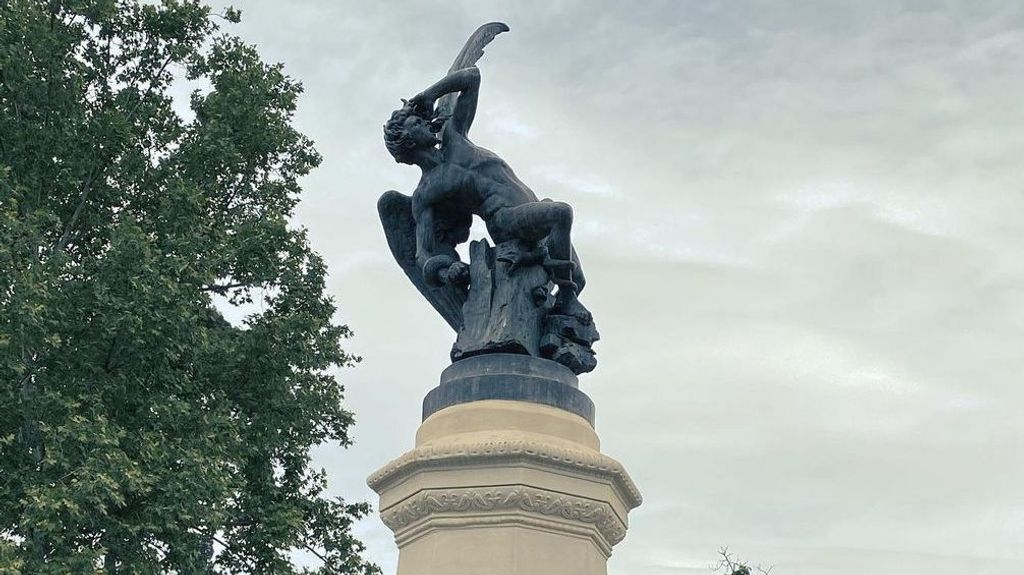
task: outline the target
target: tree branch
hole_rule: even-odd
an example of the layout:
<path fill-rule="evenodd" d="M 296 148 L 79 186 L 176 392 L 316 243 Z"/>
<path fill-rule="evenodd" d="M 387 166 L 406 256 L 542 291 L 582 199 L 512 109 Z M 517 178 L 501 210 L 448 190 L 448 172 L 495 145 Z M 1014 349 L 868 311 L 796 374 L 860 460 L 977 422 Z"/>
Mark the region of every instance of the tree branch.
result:
<path fill-rule="evenodd" d="M 63 251 L 67 246 L 74 228 L 77 224 L 85 207 L 94 182 L 98 176 L 102 176 L 113 159 L 113 155 L 108 155 L 99 166 L 95 167 L 83 185 L 78 204 L 59 239 L 51 250 L 51 255 Z M 151 75 L 147 81 L 148 85 L 145 94 L 141 95 L 126 115 L 126 121 L 130 124 L 141 105 L 151 94 L 155 86 L 154 82 L 162 75 L 173 58 L 173 53 L 168 56 L 155 74 Z"/>
<path fill-rule="evenodd" d="M 256 572 L 255 566 L 251 562 L 235 553 L 230 551 L 228 544 L 213 534 L 206 535 L 196 530 L 192 530 L 201 535 L 208 536 L 209 538 L 222 546 L 224 552 L 231 556 L 244 562 L 250 570 L 250 572 Z"/>
<path fill-rule="evenodd" d="M 250 285 L 246 283 L 230 283 L 228 284 L 213 284 L 202 286 L 200 291 L 213 292 L 222 295 L 226 294 L 228 290 Z"/>
<path fill-rule="evenodd" d="M 720 557 L 718 563 L 709 567 L 716 572 L 725 569 L 724 575 L 752 575 L 752 569 L 750 565 L 736 557 L 729 551 L 728 546 L 724 546 L 717 551 Z M 753 567 L 759 575 L 769 575 L 775 566 L 765 568 L 759 565 Z"/>
<path fill-rule="evenodd" d="M 305 543 L 301 546 L 316 556 L 326 565 L 330 564 L 329 560 L 323 555 L 317 551 L 311 546 Z"/>
<path fill-rule="evenodd" d="M 70 219 L 64 229 L 59 239 L 51 250 L 51 255 L 60 252 L 64 250 L 71 236 L 74 227 L 77 223 L 83 211 L 92 188 L 92 184 L 94 180 L 95 168 L 94 169 L 84 183 L 79 197 L 79 201 Z M 98 168 L 100 172 L 105 171 L 106 167 L 106 161 L 103 165 Z"/>

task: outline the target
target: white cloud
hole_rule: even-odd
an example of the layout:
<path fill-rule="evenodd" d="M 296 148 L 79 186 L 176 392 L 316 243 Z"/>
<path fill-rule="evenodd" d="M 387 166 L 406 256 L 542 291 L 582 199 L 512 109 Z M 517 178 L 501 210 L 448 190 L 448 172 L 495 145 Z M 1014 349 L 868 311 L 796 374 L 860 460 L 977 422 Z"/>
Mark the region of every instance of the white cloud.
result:
<path fill-rule="evenodd" d="M 593 175 L 581 174 L 566 166 L 558 165 L 548 165 L 531 170 L 549 183 L 567 188 L 573 192 L 584 195 L 593 195 L 609 197 L 618 195 L 617 190 L 607 182 Z"/>

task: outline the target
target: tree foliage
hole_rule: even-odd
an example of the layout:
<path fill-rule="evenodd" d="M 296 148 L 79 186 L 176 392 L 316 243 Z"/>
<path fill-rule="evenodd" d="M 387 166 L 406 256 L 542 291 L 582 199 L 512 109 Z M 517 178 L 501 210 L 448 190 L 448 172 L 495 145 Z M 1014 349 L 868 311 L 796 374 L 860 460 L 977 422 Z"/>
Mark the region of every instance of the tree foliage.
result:
<path fill-rule="evenodd" d="M 348 445 L 352 415 L 341 406 L 342 388 L 329 370 L 356 361 L 339 346 L 350 330 L 331 321 L 336 308 L 325 292 L 325 264 L 309 246 L 304 232 L 287 224 L 300 192 L 299 179 L 321 161 L 311 142 L 290 125 L 301 87 L 278 66 L 263 63 L 253 48 L 218 28 L 240 17 L 235 9 L 216 15 L 198 2 L 167 0 L 160 4 L 118 0 L 0 1 L 0 574 L 130 573 L 297 573 L 294 549 L 320 556 L 315 573 L 373 573 L 350 529 L 368 507 L 324 498 L 324 472 L 310 468 L 309 447 L 328 440 Z M 214 297 L 263 309 L 232 327 L 212 305 Z M 172 97 L 183 78 L 195 82 L 186 119 L 176 112 Z"/>

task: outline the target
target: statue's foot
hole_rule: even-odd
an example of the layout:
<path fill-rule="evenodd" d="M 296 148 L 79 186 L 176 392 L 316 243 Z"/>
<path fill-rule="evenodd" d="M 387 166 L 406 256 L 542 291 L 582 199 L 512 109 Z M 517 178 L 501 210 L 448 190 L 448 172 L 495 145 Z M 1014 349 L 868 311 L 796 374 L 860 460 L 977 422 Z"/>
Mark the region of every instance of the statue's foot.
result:
<path fill-rule="evenodd" d="M 558 286 L 554 305 L 550 313 L 558 315 L 563 315 L 572 317 L 578 320 L 585 325 L 590 325 L 592 322 L 592 314 L 578 301 L 577 294 L 578 289 L 576 284 L 570 280 L 559 280 L 555 282 Z"/>

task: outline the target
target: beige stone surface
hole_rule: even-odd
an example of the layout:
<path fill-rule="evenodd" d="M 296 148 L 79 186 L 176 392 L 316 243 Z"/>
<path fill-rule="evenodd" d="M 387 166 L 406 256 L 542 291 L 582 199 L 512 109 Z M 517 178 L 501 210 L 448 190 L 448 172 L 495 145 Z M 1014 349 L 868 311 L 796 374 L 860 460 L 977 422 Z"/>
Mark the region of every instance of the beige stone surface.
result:
<path fill-rule="evenodd" d="M 593 450 L 600 450 L 600 444 L 597 434 L 587 421 L 577 415 L 546 405 L 515 401 L 489 400 L 456 405 L 437 412 L 423 422 L 416 434 L 416 447 L 432 442 L 461 441 L 461 436 L 469 433 L 507 431 L 528 432 L 568 441 Z"/>
<path fill-rule="evenodd" d="M 501 526 L 475 526 L 471 528 L 437 531 L 410 545 L 405 546 L 400 553 L 398 571 L 399 575 L 470 575 L 520 575 L 529 574 L 586 575 L 607 574 L 606 557 L 595 548 L 588 539 L 513 523 Z"/>
<path fill-rule="evenodd" d="M 564 575 L 603 575 L 613 546 L 626 537 L 628 511 L 642 503 L 639 492 L 619 462 L 599 452 L 599 438 L 585 419 L 550 406 L 523 402 L 488 400 L 454 406 L 435 413 L 422 424 L 416 436 L 416 447 L 372 474 L 367 483 L 380 495 L 380 516 L 394 534 L 400 551 L 398 575 L 519 575 L 549 573 Z"/>

